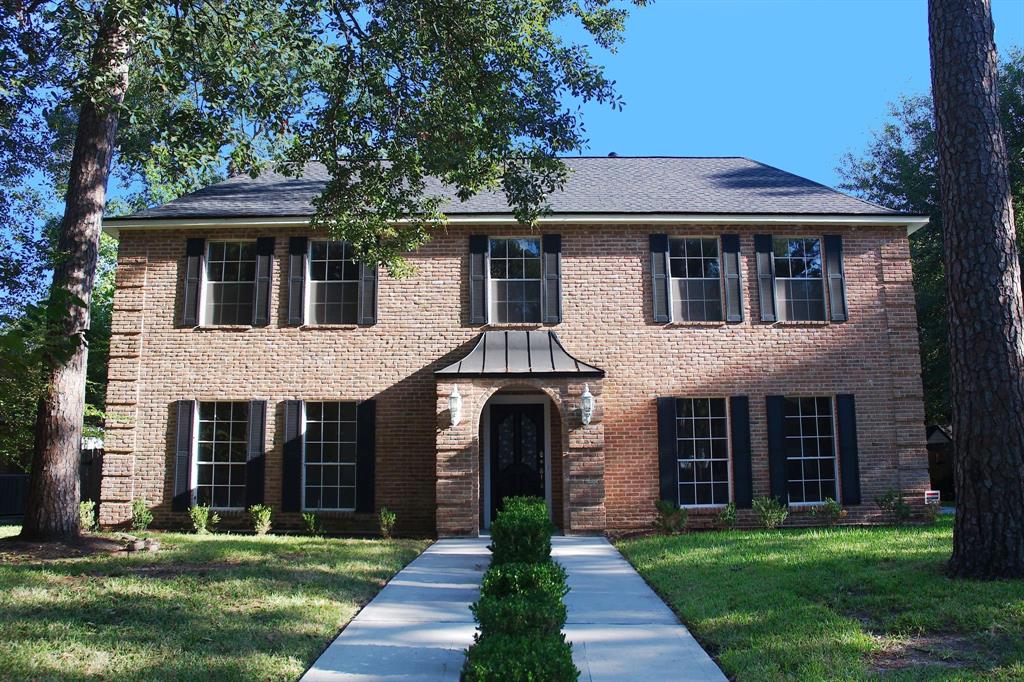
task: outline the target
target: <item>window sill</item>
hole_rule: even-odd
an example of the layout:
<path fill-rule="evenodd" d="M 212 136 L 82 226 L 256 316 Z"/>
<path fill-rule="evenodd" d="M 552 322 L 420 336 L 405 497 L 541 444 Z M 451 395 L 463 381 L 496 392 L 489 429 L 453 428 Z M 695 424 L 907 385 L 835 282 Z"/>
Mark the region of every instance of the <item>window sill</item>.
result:
<path fill-rule="evenodd" d="M 809 328 L 830 326 L 831 322 L 828 320 L 780 320 L 770 324 L 773 326 L 788 327 L 809 327 Z"/>
<path fill-rule="evenodd" d="M 546 327 L 554 326 L 557 323 L 529 322 L 508 322 L 504 323 L 498 322 L 490 322 L 483 325 L 482 326 L 489 329 L 525 329 L 529 330 L 534 329 L 540 329 Z"/>
<path fill-rule="evenodd" d="M 715 328 L 728 326 L 730 324 L 736 324 L 720 320 L 714 320 L 710 321 L 674 321 L 670 322 L 665 325 L 667 328 L 686 327 L 694 327 Z"/>
<path fill-rule="evenodd" d="M 255 328 L 253 325 L 198 325 L 192 329 L 198 331 L 220 331 L 243 332 L 251 330 Z"/>
<path fill-rule="evenodd" d="M 300 326 L 299 329 L 303 331 L 314 331 L 321 330 L 325 331 L 332 330 L 355 330 L 361 327 L 357 324 L 352 323 L 350 324 L 305 324 Z"/>
<path fill-rule="evenodd" d="M 355 509 L 316 509 L 304 508 L 301 513 L 313 513 L 324 518 L 347 518 L 355 516 L 357 513 Z"/>

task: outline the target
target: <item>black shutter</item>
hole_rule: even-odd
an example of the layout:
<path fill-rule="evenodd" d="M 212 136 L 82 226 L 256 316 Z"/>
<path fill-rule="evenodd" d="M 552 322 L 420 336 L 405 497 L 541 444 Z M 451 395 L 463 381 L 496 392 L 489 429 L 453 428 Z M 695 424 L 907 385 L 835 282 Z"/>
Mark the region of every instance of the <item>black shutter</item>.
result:
<path fill-rule="evenodd" d="M 730 401 L 730 417 L 733 464 L 734 490 L 734 500 L 737 508 L 752 508 L 753 484 L 749 408 L 749 400 L 747 396 L 731 396 Z"/>
<path fill-rule="evenodd" d="M 842 492 L 842 504 L 847 505 L 861 505 L 861 494 L 859 474 L 859 458 L 856 429 L 855 396 L 848 394 L 837 395 L 838 438 Z"/>
<path fill-rule="evenodd" d="M 652 234 L 649 238 L 651 256 L 652 298 L 653 321 L 668 323 L 671 318 L 671 312 L 669 308 L 669 282 L 668 269 L 669 247 L 668 236 L 664 234 Z"/>
<path fill-rule="evenodd" d="M 774 285 L 774 271 L 772 235 L 755 235 L 754 237 L 761 321 L 766 322 L 775 322 L 777 318 Z"/>
<path fill-rule="evenodd" d="M 843 264 L 843 256 L 842 237 L 835 235 L 825 235 L 824 240 L 824 256 L 828 285 L 828 291 L 830 315 L 832 321 L 844 321 L 848 319 L 846 303 Z"/>
<path fill-rule="evenodd" d="M 784 396 L 766 396 L 766 405 L 770 487 L 770 495 L 784 503 L 788 503 L 787 484 L 787 466 L 785 448 Z"/>
<path fill-rule="evenodd" d="M 182 304 L 181 325 L 187 327 L 195 327 L 198 323 L 198 309 L 202 276 L 203 258 L 205 247 L 205 240 L 201 238 L 191 238 L 186 241 L 186 253 L 184 287 L 182 298 Z"/>
<path fill-rule="evenodd" d="M 264 503 L 265 476 L 265 439 L 266 411 L 267 403 L 263 400 L 254 400 L 249 402 L 247 438 L 246 493 L 246 506 Z"/>
<path fill-rule="evenodd" d="M 562 322 L 561 305 L 560 264 L 561 236 L 557 234 L 544 234 L 542 238 L 542 290 L 541 294 L 542 320 L 544 324 L 556 324 Z"/>
<path fill-rule="evenodd" d="M 487 235 L 470 235 L 469 241 L 469 324 L 486 324 L 488 316 L 487 289 L 487 281 L 488 239 Z"/>
<path fill-rule="evenodd" d="M 307 236 L 296 236 L 289 239 L 288 312 L 288 325 L 299 326 L 304 324 L 304 297 L 306 258 L 308 243 Z"/>
<path fill-rule="evenodd" d="M 284 439 L 282 473 L 282 510 L 288 512 L 296 512 L 301 510 L 301 499 L 303 446 L 301 424 L 303 409 L 303 402 L 299 400 L 287 400 L 284 404 Z"/>
<path fill-rule="evenodd" d="M 666 500 L 678 504 L 678 468 L 676 418 L 676 399 L 671 397 L 659 397 L 657 401 L 659 456 L 659 496 L 661 500 Z"/>
<path fill-rule="evenodd" d="M 274 246 L 275 241 L 273 237 L 261 237 L 256 240 L 256 278 L 253 305 L 253 326 L 265 326 L 269 324 L 272 269 Z"/>
<path fill-rule="evenodd" d="M 358 325 L 376 325 L 377 317 L 378 269 L 376 265 L 360 264 L 360 274 L 358 298 Z"/>
<path fill-rule="evenodd" d="M 193 423 L 196 403 L 192 400 L 178 400 L 176 404 L 176 445 L 174 490 L 171 508 L 175 511 L 186 511 L 192 503 L 191 477 L 193 445 Z"/>
<path fill-rule="evenodd" d="M 371 513 L 375 511 L 375 502 L 374 498 L 375 488 L 375 400 L 364 400 L 357 405 L 357 453 L 356 486 L 356 512 Z"/>
<path fill-rule="evenodd" d="M 739 322 L 743 320 L 742 307 L 742 293 L 740 266 L 740 239 L 738 234 L 726 234 L 721 236 L 722 254 L 722 265 L 725 287 L 724 297 L 725 305 L 725 318 L 727 322 Z"/>

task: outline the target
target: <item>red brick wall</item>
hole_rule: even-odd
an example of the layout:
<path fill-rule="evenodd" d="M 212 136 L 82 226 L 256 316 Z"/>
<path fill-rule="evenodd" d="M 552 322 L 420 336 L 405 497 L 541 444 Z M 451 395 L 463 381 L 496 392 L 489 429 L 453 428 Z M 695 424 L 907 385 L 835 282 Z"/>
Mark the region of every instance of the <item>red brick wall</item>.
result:
<path fill-rule="evenodd" d="M 922 399 L 908 247 L 902 228 L 684 227 L 639 224 L 632 226 L 559 226 L 543 230 L 562 234 L 563 323 L 552 326 L 569 352 L 606 370 L 599 408 L 603 412 L 606 510 L 608 528 L 637 528 L 649 525 L 658 486 L 656 396 L 750 396 L 755 497 L 768 493 L 764 395 L 856 395 L 863 505 L 850 518 L 865 521 L 874 510 L 873 497 L 893 487 L 920 494 L 927 486 Z M 523 234 L 525 228 L 452 226 L 409 258 L 418 274 L 398 282 L 381 273 L 377 325 L 366 327 L 286 327 L 287 237 L 304 232 L 293 228 L 230 230 L 122 230 L 110 369 L 109 410 L 101 520 L 108 525 L 126 520 L 131 497 L 146 496 L 161 524 L 183 523 L 185 516 L 169 512 L 173 478 L 173 400 L 268 399 L 266 501 L 280 505 L 283 400 L 377 400 L 377 503 L 396 510 L 400 532 L 431 533 L 435 530 L 437 396 L 433 371 L 465 354 L 482 328 L 468 325 L 467 277 L 468 234 Z M 648 236 L 652 232 L 675 234 L 741 233 L 744 321 L 738 324 L 655 324 L 651 317 Z M 186 237 L 215 238 L 277 237 L 269 327 L 194 330 L 177 328 Z M 752 234 L 759 233 L 817 235 L 825 232 L 843 235 L 849 322 L 763 325 L 759 320 Z M 338 529 L 374 527 L 373 518 L 341 513 L 330 522 Z M 280 524 L 298 524 L 297 515 L 278 515 Z"/>

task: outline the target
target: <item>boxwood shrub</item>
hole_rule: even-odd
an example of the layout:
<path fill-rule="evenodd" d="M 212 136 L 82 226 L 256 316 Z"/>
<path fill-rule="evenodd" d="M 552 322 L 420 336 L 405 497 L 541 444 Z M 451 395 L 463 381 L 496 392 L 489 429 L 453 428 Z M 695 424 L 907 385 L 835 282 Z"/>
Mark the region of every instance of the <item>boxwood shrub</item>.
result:
<path fill-rule="evenodd" d="M 481 632 L 487 637 L 536 633 L 541 634 L 558 634 L 566 622 L 566 608 L 560 597 L 556 594 L 540 590 L 533 590 L 525 593 L 500 596 L 484 595 L 470 608 L 480 625 Z"/>
<path fill-rule="evenodd" d="M 579 677 L 579 672 L 573 663 L 571 645 L 561 633 L 546 635 L 530 635 L 483 637 L 469 648 L 465 665 L 463 669 L 462 682 L 575 682 Z"/>
<path fill-rule="evenodd" d="M 491 566 L 485 573 L 482 579 L 481 594 L 490 596 L 501 597 L 535 591 L 542 591 L 561 599 L 568 592 L 566 571 L 561 565 L 550 560 L 543 563 L 529 563 L 515 562 Z"/>
<path fill-rule="evenodd" d="M 514 562 L 542 563 L 550 560 L 551 550 L 551 537 L 554 529 L 544 500 L 531 497 L 513 497 L 504 499 L 504 508 L 491 523 L 491 536 L 492 566 Z"/>

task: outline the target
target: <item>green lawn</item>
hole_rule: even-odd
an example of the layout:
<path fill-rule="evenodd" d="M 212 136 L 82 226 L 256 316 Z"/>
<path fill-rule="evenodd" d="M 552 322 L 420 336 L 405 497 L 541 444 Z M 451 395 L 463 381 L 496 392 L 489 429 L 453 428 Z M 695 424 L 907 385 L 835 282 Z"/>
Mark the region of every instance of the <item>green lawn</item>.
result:
<path fill-rule="evenodd" d="M 0 557 L 0 678 L 10 679 L 194 680 L 293 680 L 317 657 L 333 636 L 382 585 L 426 546 L 426 540 L 389 541 L 270 536 L 154 534 L 163 543 L 160 553 L 34 561 L 9 553 Z M 0 537 L 16 534 L 17 527 L 0 527 Z"/>
<path fill-rule="evenodd" d="M 650 537 L 621 541 L 619 548 L 657 592 L 661 594 L 732 679 L 747 680 L 899 679 L 912 680 L 1024 679 L 1024 581 L 979 582 L 953 581 L 943 575 L 944 564 L 951 552 L 952 519 L 944 516 L 935 526 L 904 528 L 846 528 L 830 530 L 739 531 L 696 533 L 673 537 Z"/>

